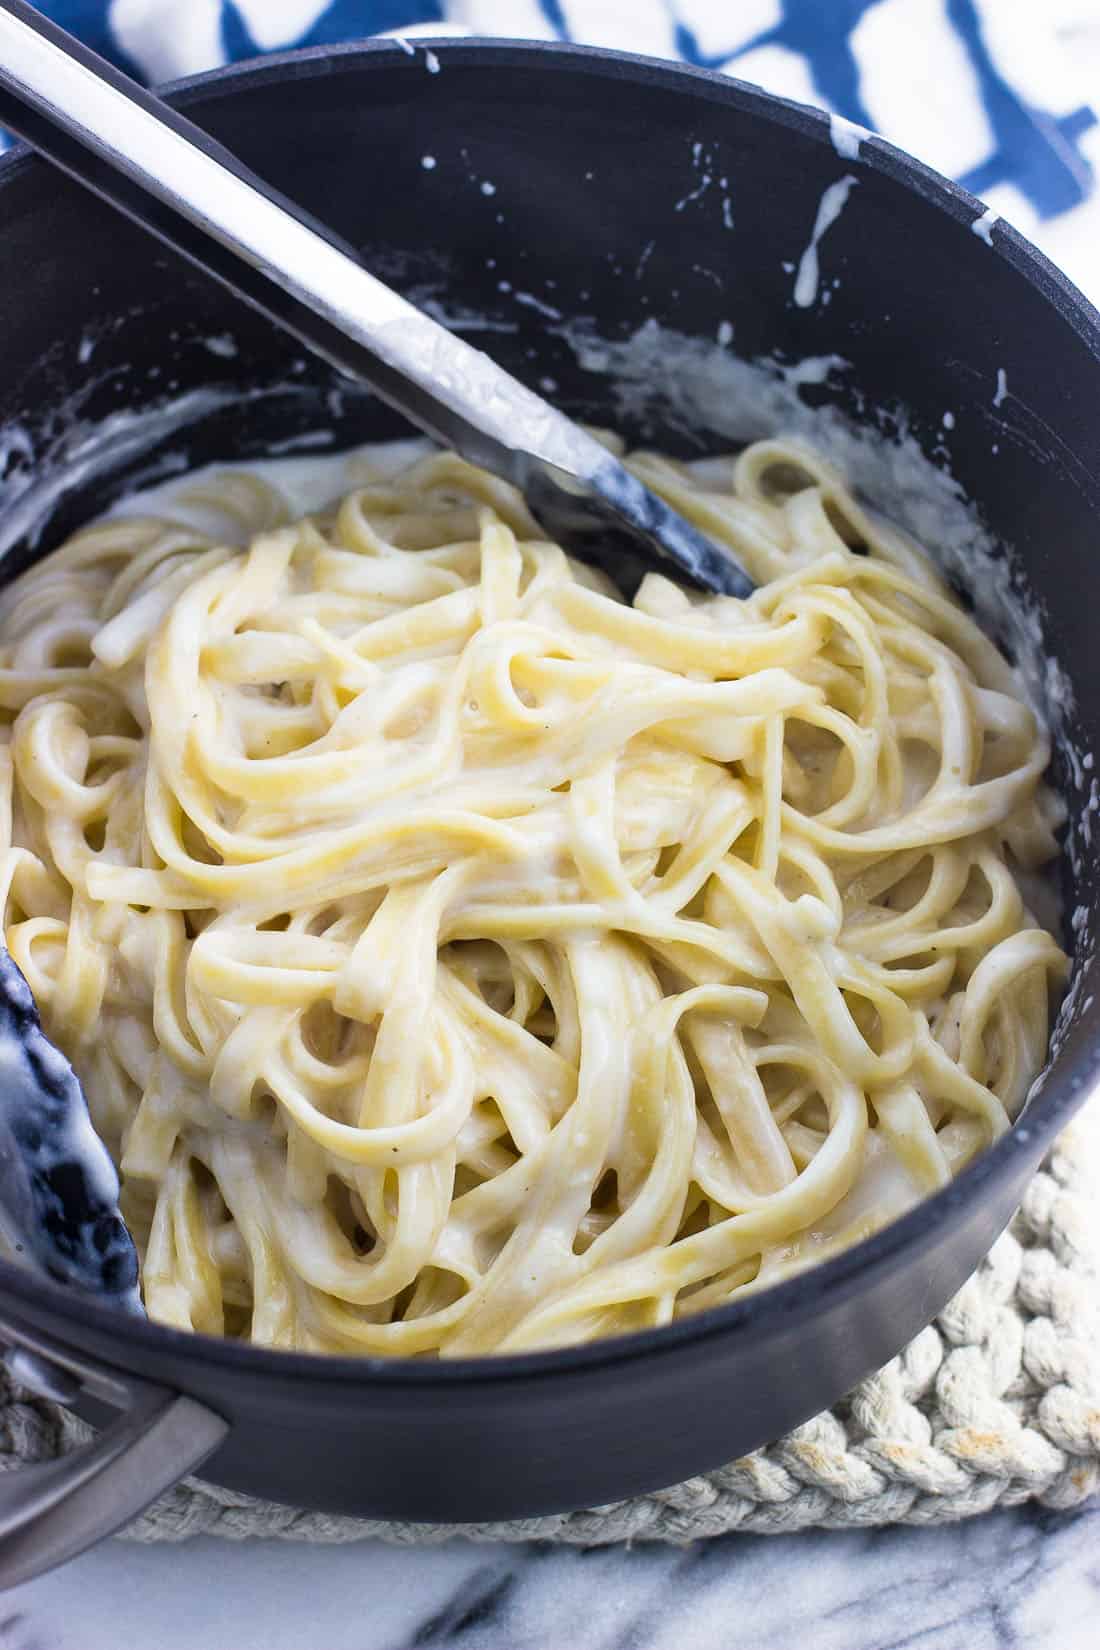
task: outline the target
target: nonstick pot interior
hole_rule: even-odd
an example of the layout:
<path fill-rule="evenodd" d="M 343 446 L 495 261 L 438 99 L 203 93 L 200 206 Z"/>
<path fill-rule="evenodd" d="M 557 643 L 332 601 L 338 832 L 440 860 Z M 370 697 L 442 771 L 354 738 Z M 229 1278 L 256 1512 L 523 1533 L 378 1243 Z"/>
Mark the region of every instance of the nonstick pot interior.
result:
<path fill-rule="evenodd" d="M 609 1500 L 663 1485 L 745 1452 L 828 1404 L 901 1347 L 958 1288 L 1005 1223 L 1052 1135 L 1093 1083 L 1100 1046 L 1100 1017 L 1090 986 L 1098 891 L 1088 837 L 1097 795 L 1090 771 L 1066 755 L 1093 749 L 1100 717 L 1100 653 L 1091 634 L 1100 588 L 1100 367 L 1096 316 L 1060 276 L 1001 225 L 991 246 L 969 229 L 981 206 L 876 140 L 855 161 L 837 154 L 824 118 L 713 75 L 578 49 L 443 42 L 438 74 L 392 45 L 301 54 L 193 82 L 175 100 L 246 162 L 360 249 L 370 268 L 455 319 L 477 320 L 475 342 L 575 415 L 686 453 L 724 445 L 617 393 L 595 349 L 577 349 L 577 318 L 603 340 L 625 340 L 649 322 L 779 363 L 842 358 L 804 376 L 803 399 L 860 420 L 890 408 L 933 461 L 950 469 L 1040 598 L 1046 638 L 1073 688 L 1061 714 L 1057 778 L 1069 798 L 1076 867 L 1065 874 L 1080 976 L 1052 1071 L 1019 1128 L 938 1196 L 859 1248 L 756 1298 L 659 1331 L 559 1353 L 446 1364 L 329 1359 L 266 1352 L 124 1321 L 9 1266 L 0 1265 L 2 1315 L 82 1353 L 192 1394 L 231 1421 L 228 1440 L 204 1471 L 214 1480 L 290 1503 L 385 1517 L 458 1520 L 525 1515 Z M 7 574 L 56 543 L 132 480 L 188 464 L 288 450 L 321 429 L 336 447 L 402 432 L 391 411 L 341 386 L 263 322 L 38 161 L 20 154 L 0 164 L 0 420 L 6 430 L 0 535 L 8 524 Z M 823 242 L 817 302 L 794 303 L 794 276 L 825 190 L 848 174 L 855 179 L 842 215 Z M 58 473 L 66 454 L 74 484 L 52 487 L 52 513 L 40 533 L 31 482 Z M 159 405 L 161 440 L 145 441 L 130 415 Z M 113 439 L 92 463 L 88 428 L 106 419 Z"/>

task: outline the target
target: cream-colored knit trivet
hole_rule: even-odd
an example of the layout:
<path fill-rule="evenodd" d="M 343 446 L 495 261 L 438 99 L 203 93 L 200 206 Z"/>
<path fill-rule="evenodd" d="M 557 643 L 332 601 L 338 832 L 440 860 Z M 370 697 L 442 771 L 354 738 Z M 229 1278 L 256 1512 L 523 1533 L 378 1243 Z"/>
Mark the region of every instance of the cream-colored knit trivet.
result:
<path fill-rule="evenodd" d="M 808 1527 L 949 1522 L 1033 1498 L 1056 1509 L 1075 1506 L 1100 1487 L 1100 1110 L 1093 1104 L 1090 1117 L 1067 1131 L 1028 1188 L 1021 1210 L 982 1265 L 938 1318 L 881 1371 L 865 1380 L 841 1403 L 767 1447 L 704 1476 L 630 1501 L 561 1515 L 472 1526 L 396 1524 L 295 1511 L 191 1479 L 161 1499 L 124 1534 L 139 1541 L 180 1540 L 200 1534 L 242 1539 L 253 1535 L 325 1543 L 377 1536 L 400 1543 L 439 1542 L 457 1535 L 483 1540 L 545 1540 L 593 1545 L 633 1538 L 679 1542 L 735 1530 L 774 1534 Z M 84 1425 L 56 1407 L 10 1387 L 0 1391 L 0 1468 L 55 1455 L 86 1434 Z"/>

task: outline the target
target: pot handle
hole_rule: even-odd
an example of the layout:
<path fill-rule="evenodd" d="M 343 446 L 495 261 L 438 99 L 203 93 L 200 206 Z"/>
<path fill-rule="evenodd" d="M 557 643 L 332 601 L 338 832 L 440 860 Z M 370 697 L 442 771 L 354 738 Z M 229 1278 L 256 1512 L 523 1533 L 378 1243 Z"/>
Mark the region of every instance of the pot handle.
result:
<path fill-rule="evenodd" d="M 127 1524 L 163 1492 L 201 1464 L 228 1434 L 228 1423 L 194 1399 L 91 1361 L 9 1322 L 0 1322 L 0 1339 L 8 1348 L 4 1358 L 12 1378 L 43 1396 L 68 1405 L 84 1393 L 123 1411 L 89 1443 L 60 1457 L 0 1473 L 0 1590 L 15 1586 L 60 1565 Z"/>

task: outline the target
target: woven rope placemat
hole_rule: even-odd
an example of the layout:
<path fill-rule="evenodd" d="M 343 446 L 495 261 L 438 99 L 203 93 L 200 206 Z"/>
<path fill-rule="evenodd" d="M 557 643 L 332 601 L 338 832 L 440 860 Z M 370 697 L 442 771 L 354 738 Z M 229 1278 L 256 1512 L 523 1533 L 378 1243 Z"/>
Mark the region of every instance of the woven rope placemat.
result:
<path fill-rule="evenodd" d="M 941 1315 L 884 1368 L 854 1389 L 842 1402 L 767 1447 L 710 1473 L 633 1500 L 566 1514 L 481 1525 L 413 1525 L 335 1517 L 266 1503 L 192 1479 L 165 1495 L 124 1533 L 128 1539 L 177 1541 L 201 1534 L 237 1539 L 259 1536 L 314 1542 L 343 1542 L 370 1537 L 405 1543 L 435 1543 L 457 1536 L 482 1540 L 546 1540 L 592 1546 L 631 1538 L 682 1542 L 735 1530 L 774 1534 L 814 1526 L 838 1527 L 949 1522 L 1032 1499 L 1060 1510 L 1077 1505 L 1100 1488 L 1100 1110 L 1093 1104 L 1089 1115 L 1065 1133 L 1031 1184 L 1010 1228 Z M 0 1469 L 55 1456 L 89 1434 L 83 1422 L 7 1383 L 0 1385 Z"/>

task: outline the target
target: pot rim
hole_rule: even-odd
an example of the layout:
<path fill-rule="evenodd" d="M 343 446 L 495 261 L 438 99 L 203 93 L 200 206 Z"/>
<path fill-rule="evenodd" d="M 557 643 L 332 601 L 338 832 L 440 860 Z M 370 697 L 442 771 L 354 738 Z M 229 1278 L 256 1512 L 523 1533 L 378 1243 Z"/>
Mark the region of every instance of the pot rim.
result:
<path fill-rule="evenodd" d="M 24 1306 L 37 1318 L 45 1308 L 59 1321 L 131 1348 L 181 1357 L 263 1382 L 320 1378 L 333 1387 L 433 1389 L 528 1382 L 658 1359 L 750 1330 L 760 1338 L 777 1337 L 805 1306 L 845 1295 L 868 1276 L 887 1267 L 931 1228 L 963 1218 L 966 1209 L 1018 1174 L 1021 1157 L 1036 1160 L 1100 1082 L 1100 1034 L 1070 1056 L 1057 1054 L 1041 1090 L 1018 1121 L 951 1182 L 869 1237 L 790 1278 L 723 1306 L 660 1327 L 549 1350 L 440 1360 L 287 1351 L 171 1328 L 70 1290 L 36 1271 L 0 1258 L 0 1300 Z M 157 91 L 182 110 L 230 96 L 253 85 L 400 67 L 425 71 L 416 54 L 429 47 L 443 65 L 528 65 L 666 88 L 738 109 L 760 120 L 832 146 L 830 115 L 713 70 L 609 49 L 519 38 L 416 36 L 414 53 L 392 38 L 376 38 L 274 53 L 178 80 Z M 1056 311 L 1100 364 L 1100 314 L 1063 272 L 1009 224 L 1000 219 L 998 239 L 989 256 L 1001 256 Z M 868 133 L 853 164 L 869 168 L 968 228 L 987 209 L 979 199 L 876 134 Z M 28 169 L 49 165 L 22 143 L 0 156 L 0 189 Z"/>

